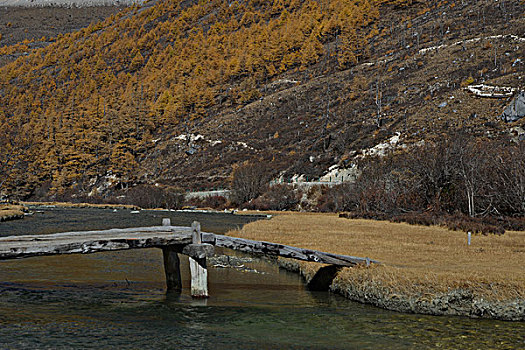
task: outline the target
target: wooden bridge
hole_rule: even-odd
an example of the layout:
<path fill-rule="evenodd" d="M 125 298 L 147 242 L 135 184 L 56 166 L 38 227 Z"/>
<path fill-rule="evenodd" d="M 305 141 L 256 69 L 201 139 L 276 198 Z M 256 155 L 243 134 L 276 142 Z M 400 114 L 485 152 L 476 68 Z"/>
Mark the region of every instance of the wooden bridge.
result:
<path fill-rule="evenodd" d="M 208 297 L 206 258 L 214 255 L 214 246 L 223 247 L 244 252 L 269 255 L 328 264 L 333 278 L 338 268 L 360 264 L 379 263 L 371 259 L 329 253 L 289 246 L 275 243 L 238 238 L 210 233 L 201 232 L 199 223 L 195 222 L 189 227 L 171 226 L 169 219 L 163 219 L 163 225 L 161 226 L 61 233 L 40 235 L 31 235 L 0 237 L 0 260 L 25 258 L 37 256 L 79 253 L 83 254 L 107 251 L 147 248 L 161 248 L 163 253 L 167 287 L 168 291 L 181 291 L 182 287 L 178 254 L 188 255 L 190 260 L 191 282 L 191 294 L 195 297 Z"/>

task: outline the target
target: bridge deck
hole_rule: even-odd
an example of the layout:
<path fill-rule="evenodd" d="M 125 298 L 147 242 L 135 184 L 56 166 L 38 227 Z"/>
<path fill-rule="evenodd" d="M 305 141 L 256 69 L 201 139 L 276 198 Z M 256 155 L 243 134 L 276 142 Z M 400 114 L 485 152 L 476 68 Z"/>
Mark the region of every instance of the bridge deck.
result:
<path fill-rule="evenodd" d="M 0 260 L 32 257 L 35 256 L 82 253 L 82 254 L 106 251 L 156 247 L 161 248 L 171 246 L 184 246 L 192 243 L 192 227 L 164 226 L 151 227 L 116 229 L 97 231 L 70 232 L 41 235 L 32 235 L 0 237 Z M 202 232 L 202 243 L 208 243 L 216 246 L 228 248 L 249 253 L 256 253 L 316 262 L 340 266 L 350 266 L 363 263 L 379 263 L 371 259 L 322 252 L 314 250 L 288 246 L 276 243 L 250 240 Z"/>

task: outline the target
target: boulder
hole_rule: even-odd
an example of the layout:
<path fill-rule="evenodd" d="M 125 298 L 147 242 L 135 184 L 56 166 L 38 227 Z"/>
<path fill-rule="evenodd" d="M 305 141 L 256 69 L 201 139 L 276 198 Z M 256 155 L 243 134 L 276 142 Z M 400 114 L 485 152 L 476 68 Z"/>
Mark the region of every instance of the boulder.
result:
<path fill-rule="evenodd" d="M 506 122 L 514 122 L 524 117 L 525 117 L 525 91 L 520 91 L 517 95 L 505 109 L 500 117 Z"/>

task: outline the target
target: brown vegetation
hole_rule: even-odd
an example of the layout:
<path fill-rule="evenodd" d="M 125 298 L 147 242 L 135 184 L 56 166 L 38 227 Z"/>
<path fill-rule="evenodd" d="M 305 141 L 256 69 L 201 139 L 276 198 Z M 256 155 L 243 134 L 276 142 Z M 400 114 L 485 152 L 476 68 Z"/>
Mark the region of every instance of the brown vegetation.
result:
<path fill-rule="evenodd" d="M 525 232 L 510 231 L 501 236 L 473 235 L 471 247 L 467 245 L 467 235 L 461 232 L 451 231 L 444 228 L 408 225 L 403 223 L 393 223 L 360 219 L 356 220 L 342 219 L 333 214 L 316 214 L 294 213 L 294 214 L 274 216 L 271 220 L 259 221 L 245 225 L 242 230 L 230 232 L 230 235 L 251 239 L 269 241 L 335 253 L 372 258 L 380 261 L 382 265 L 371 268 L 346 268 L 341 271 L 335 282 L 376 284 L 388 289 L 390 295 L 433 295 L 453 289 L 463 289 L 472 291 L 475 295 L 495 300 L 525 299 L 525 265 L 521 263 L 525 258 Z M 311 263 L 302 266 L 311 273 L 320 267 Z"/>
<path fill-rule="evenodd" d="M 209 209 L 222 210 L 231 207 L 229 200 L 223 196 L 215 195 L 210 196 L 206 196 L 202 198 L 198 197 L 195 197 L 187 199 L 184 201 L 185 206 L 205 209 Z"/>
<path fill-rule="evenodd" d="M 147 185 L 138 185 L 118 192 L 120 195 L 106 196 L 102 196 L 95 194 L 90 196 L 84 195 L 79 195 L 73 191 L 66 191 L 58 195 L 53 196 L 55 200 L 51 202 L 60 206 L 62 202 L 67 207 L 74 206 L 85 207 L 83 206 L 94 207 L 127 207 L 132 208 L 137 207 L 151 209 L 157 208 L 174 209 L 180 209 L 184 203 L 184 193 L 179 189 L 175 187 L 166 187 Z M 40 201 L 35 203 L 50 203 L 50 202 Z M 44 195 L 44 200 L 47 199 Z M 32 202 L 24 202 L 27 203 L 34 203 Z"/>
<path fill-rule="evenodd" d="M 24 217 L 24 212 L 27 210 L 24 206 L 20 205 L 8 204 L 0 204 L 0 222 L 10 220 L 22 218 Z"/>
<path fill-rule="evenodd" d="M 268 190 L 261 195 L 243 204 L 242 207 L 247 209 L 256 210 L 274 211 L 293 210 L 297 208 L 297 206 L 300 202 L 301 192 L 286 184 L 279 184 L 268 187 Z"/>
<path fill-rule="evenodd" d="M 525 144 L 521 142 L 512 142 L 507 138 L 495 139 L 477 138 L 461 133 L 454 133 L 436 141 L 428 140 L 424 145 L 400 154 L 394 154 L 381 159 L 369 159 L 361 164 L 362 173 L 355 183 L 344 188 L 336 188 L 329 191 L 334 192 L 331 209 L 355 211 L 351 216 L 385 219 L 422 224 L 443 224 L 452 229 L 486 233 L 503 233 L 505 229 L 525 229 L 525 187 Z"/>
<path fill-rule="evenodd" d="M 21 202 L 25 205 L 30 206 L 50 206 L 68 208 L 90 208 L 113 209 L 138 209 L 138 207 L 134 205 L 122 204 L 109 204 L 111 203 L 106 204 L 84 203 L 62 202 L 44 202 L 46 201 L 38 202 L 34 202 L 28 201 L 26 202 Z"/>
<path fill-rule="evenodd" d="M 137 183 L 152 183 L 198 189 L 227 185 L 232 164 L 247 160 L 262 159 L 271 164 L 273 173 L 300 174 L 317 177 L 335 162 L 344 162 L 352 153 L 371 146 L 398 131 L 405 133 L 408 143 L 464 126 L 478 136 L 489 130 L 497 135 L 507 127 L 495 119 L 508 101 L 474 99 L 459 88 L 462 81 L 471 76 L 474 80 L 521 86 L 520 65 L 512 66 L 520 54 L 513 39 L 506 37 L 456 45 L 455 41 L 493 34 L 523 33 L 523 2 L 511 2 L 508 6 L 486 1 L 331 1 L 235 1 L 232 2 L 167 1 L 146 4 L 144 8 L 134 8 L 77 32 L 61 36 L 48 46 L 34 51 L 31 46 L 20 43 L 18 60 L 2 68 L 0 74 L 0 132 L 4 135 L 24 135 L 8 140 L 16 160 L 5 166 L 0 165 L 0 177 L 7 180 L 1 190 L 22 197 L 30 196 L 41 183 L 50 182 L 49 192 L 56 195 L 69 188 L 89 193 L 89 184 L 109 174 L 117 177 L 114 187 L 127 187 Z M 203 134 L 205 140 L 194 142 L 178 139 L 179 134 Z M 419 49 L 442 44 L 446 46 L 423 54 Z M 436 107 L 443 101 L 450 102 L 443 108 Z M 0 49 L 7 55 L 12 46 Z"/>
<path fill-rule="evenodd" d="M 245 208 L 260 210 L 308 210 L 324 212 L 348 211 L 340 217 L 385 220 L 422 225 L 436 225 L 467 232 L 504 234 L 505 230 L 525 230 L 525 142 L 513 141 L 509 137 L 491 138 L 475 138 L 465 133 L 459 132 L 444 136 L 438 140 L 428 140 L 422 145 L 414 146 L 407 150 L 399 150 L 383 156 L 361 159 L 359 163 L 360 174 L 354 182 L 331 186 L 312 187 L 303 193 L 296 184 L 270 185 L 262 194 L 236 202 Z M 234 172 L 239 183 L 262 178 L 258 176 L 258 168 L 252 167 L 252 172 Z M 260 183 L 259 192 L 265 187 Z"/>
<path fill-rule="evenodd" d="M 245 163 L 234 165 L 231 177 L 231 199 L 234 204 L 241 205 L 258 197 L 266 191 L 268 187 L 268 183 L 270 179 L 268 165 L 258 163 L 243 162 Z"/>

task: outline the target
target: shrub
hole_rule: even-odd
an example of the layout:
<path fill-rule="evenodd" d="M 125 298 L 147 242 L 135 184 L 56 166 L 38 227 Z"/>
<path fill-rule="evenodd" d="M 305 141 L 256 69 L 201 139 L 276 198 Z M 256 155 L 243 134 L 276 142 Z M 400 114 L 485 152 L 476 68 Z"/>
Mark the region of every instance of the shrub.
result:
<path fill-rule="evenodd" d="M 484 218 L 483 217 L 483 221 L 491 225 L 500 226 L 506 230 L 521 231 L 525 231 L 525 217 L 507 217 L 509 216 L 503 217 L 502 216 L 496 217 L 489 216 Z"/>
<path fill-rule="evenodd" d="M 324 186 L 322 188 L 322 193 L 317 202 L 316 211 L 323 212 L 349 211 L 354 210 L 358 207 L 358 199 L 355 186 L 354 184 L 341 184 L 332 187 Z"/>
<path fill-rule="evenodd" d="M 158 208 L 162 207 L 168 209 L 177 209 L 181 208 L 184 201 L 184 193 L 179 189 L 171 187 L 160 187 L 148 185 L 138 185 L 138 186 L 131 188 L 127 191 L 124 199 L 122 200 L 123 204 L 132 204 L 144 208 Z"/>
<path fill-rule="evenodd" d="M 475 81 L 473 77 L 471 76 L 469 76 L 469 77 L 462 81 L 460 85 L 462 86 L 460 87 L 465 87 L 472 84 Z"/>
<path fill-rule="evenodd" d="M 474 218 L 460 213 L 453 215 L 432 213 L 428 212 L 422 213 L 409 213 L 392 217 L 389 221 L 396 222 L 404 222 L 415 225 L 422 225 L 429 226 L 433 225 L 446 227 L 451 230 L 485 234 L 504 234 L 505 230 L 503 226 L 498 224 L 494 224 L 487 222 L 482 218 Z"/>
<path fill-rule="evenodd" d="M 302 195 L 301 192 L 286 184 L 281 184 L 272 186 L 264 194 L 242 206 L 248 209 L 259 210 L 274 210 L 278 211 L 287 210 L 292 210 L 296 209 Z"/>
<path fill-rule="evenodd" d="M 194 197 L 186 201 L 185 204 L 191 206 L 203 208 L 210 208 L 220 210 L 227 208 L 229 204 L 228 200 L 224 196 L 215 195 L 211 196 L 207 196 L 202 198 Z"/>
<path fill-rule="evenodd" d="M 237 205 L 241 205 L 251 200 L 256 198 L 266 191 L 269 178 L 268 167 L 263 163 L 254 164 L 249 162 L 245 162 L 240 164 L 236 164 L 233 168 L 231 176 L 231 201 Z"/>
<path fill-rule="evenodd" d="M 339 217 L 353 219 L 386 220 L 399 223 L 404 222 L 412 225 L 433 226 L 440 226 L 445 227 L 451 230 L 485 234 L 504 234 L 505 230 L 504 225 L 490 222 L 486 222 L 483 218 L 473 218 L 463 214 L 450 215 L 445 213 L 421 212 L 413 212 L 396 215 L 389 215 L 384 213 L 370 212 L 363 213 L 359 212 L 340 213 Z"/>

